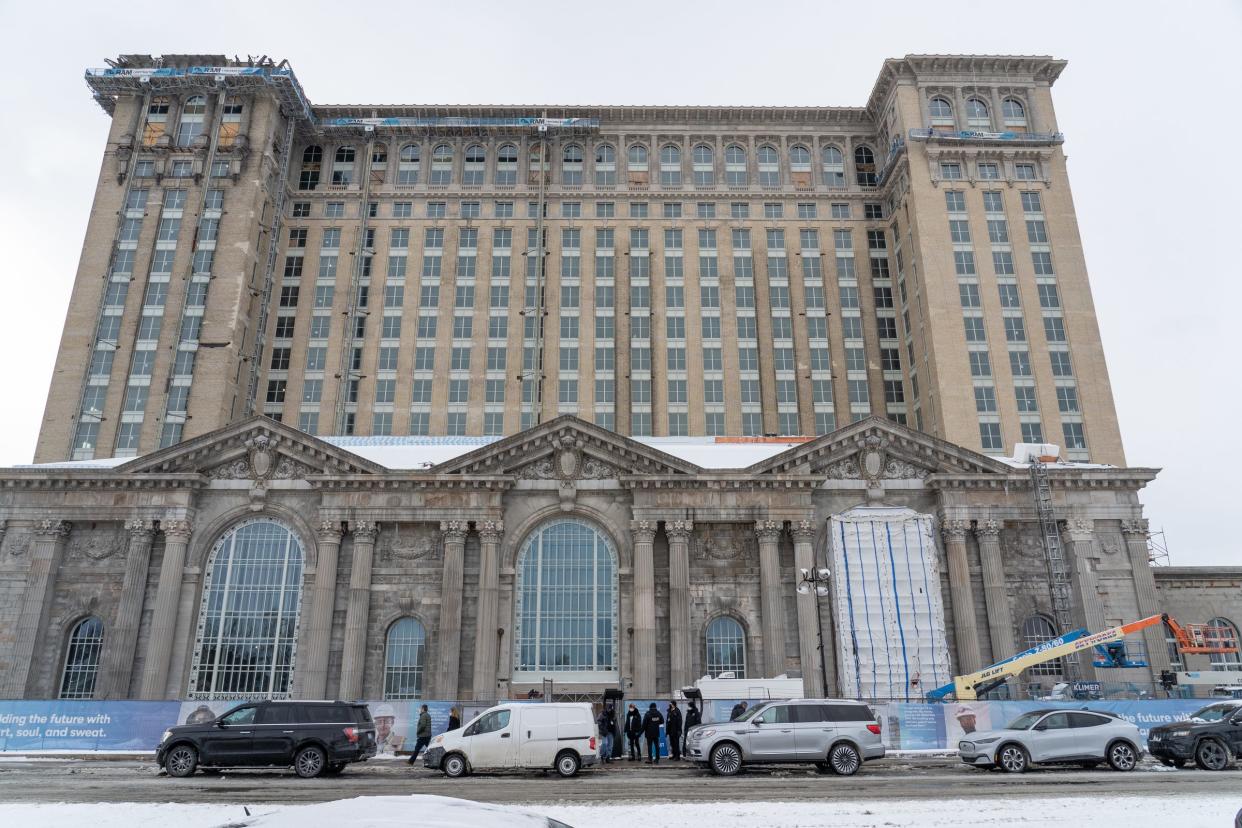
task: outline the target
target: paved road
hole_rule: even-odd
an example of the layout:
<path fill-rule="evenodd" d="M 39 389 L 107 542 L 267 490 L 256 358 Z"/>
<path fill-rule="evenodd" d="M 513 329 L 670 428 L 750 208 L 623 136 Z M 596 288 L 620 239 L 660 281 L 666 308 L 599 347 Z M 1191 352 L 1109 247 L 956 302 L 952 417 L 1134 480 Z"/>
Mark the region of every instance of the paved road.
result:
<path fill-rule="evenodd" d="M 187 780 L 168 779 L 152 763 L 132 761 L 5 761 L 0 764 L 0 802 L 130 802 L 287 803 L 312 802 L 368 795 L 438 794 L 498 803 L 589 803 L 635 801 L 751 801 L 844 800 L 976 797 L 1145 796 L 1169 797 L 1197 793 L 1211 794 L 1242 787 L 1242 770 L 1213 773 L 1194 770 L 1170 771 L 1148 762 L 1132 773 L 1118 773 L 1107 770 L 1049 769 L 1018 775 L 980 771 L 958 765 L 952 758 L 891 758 L 867 765 L 857 776 L 846 779 L 796 767 L 747 769 L 742 775 L 728 779 L 716 778 L 690 766 L 665 762 L 656 767 L 620 762 L 606 768 L 584 771 L 579 778 L 567 780 L 541 773 L 478 775 L 454 781 L 428 770 L 384 760 L 349 767 L 340 777 L 303 780 L 289 772 L 261 771 L 228 771 L 214 777 L 198 774 Z"/>

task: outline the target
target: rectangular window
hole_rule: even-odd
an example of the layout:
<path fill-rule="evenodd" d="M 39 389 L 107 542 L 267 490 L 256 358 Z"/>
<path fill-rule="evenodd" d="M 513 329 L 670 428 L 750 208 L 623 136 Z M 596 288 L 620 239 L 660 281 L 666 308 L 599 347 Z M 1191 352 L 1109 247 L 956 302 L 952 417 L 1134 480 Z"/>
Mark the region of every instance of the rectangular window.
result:
<path fill-rule="evenodd" d="M 1028 351 L 1010 351 L 1009 353 L 1011 372 L 1015 377 L 1032 377 L 1032 373 Z"/>
<path fill-rule="evenodd" d="M 1001 432 L 999 423 L 979 423 L 980 438 L 983 450 L 988 451 L 994 451 L 1001 450 L 1002 446 Z"/>
<path fill-rule="evenodd" d="M 966 212 L 965 199 L 965 194 L 961 191 L 949 190 L 945 192 L 946 207 L 949 212 Z"/>
<path fill-rule="evenodd" d="M 696 205 L 696 217 L 700 219 L 714 219 L 716 216 L 716 204 L 713 202 L 698 202 Z"/>
<path fill-rule="evenodd" d="M 1035 388 L 1031 386 L 1015 386 L 1015 397 L 1017 409 L 1019 413 L 1038 413 L 1038 406 Z"/>
<path fill-rule="evenodd" d="M 1084 431 L 1082 423 L 1074 422 L 1067 422 L 1062 424 L 1065 445 L 1066 449 L 1073 450 L 1084 450 L 1087 448 Z"/>

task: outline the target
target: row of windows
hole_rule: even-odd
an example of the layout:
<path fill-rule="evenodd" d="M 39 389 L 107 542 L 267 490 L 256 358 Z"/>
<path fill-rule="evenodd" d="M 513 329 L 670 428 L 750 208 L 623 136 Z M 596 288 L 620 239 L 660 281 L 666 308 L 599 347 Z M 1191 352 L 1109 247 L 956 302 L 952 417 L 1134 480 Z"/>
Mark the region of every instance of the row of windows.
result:
<path fill-rule="evenodd" d="M 676 219 L 691 217 L 681 201 L 661 201 L 659 218 Z M 482 218 L 482 201 L 462 200 L 455 216 L 465 219 Z M 448 201 L 430 200 L 425 202 L 425 218 L 442 219 L 448 217 L 449 205 Z M 816 202 L 797 202 L 793 216 L 799 219 L 821 219 L 819 206 Z M 582 218 L 584 214 L 582 201 L 559 201 L 559 217 L 564 218 Z M 701 201 L 694 204 L 694 219 L 718 219 L 717 202 Z M 593 208 L 593 216 L 598 219 L 617 218 L 616 201 L 596 201 Z M 652 217 L 648 201 L 626 202 L 628 218 L 644 219 Z M 781 202 L 764 202 L 761 215 L 765 219 L 786 219 L 786 205 Z M 752 211 L 750 202 L 729 202 L 727 214 L 730 219 L 750 219 Z M 413 218 L 413 201 L 394 201 L 389 204 L 391 218 Z M 326 201 L 322 216 L 329 219 L 346 217 L 346 201 Z M 851 203 L 831 203 L 828 218 L 836 220 L 854 218 Z M 515 217 L 513 201 L 493 201 L 492 217 L 502 219 Z M 864 219 L 879 220 L 885 217 L 882 203 L 865 203 Z M 292 218 L 311 218 L 312 203 L 303 201 L 292 204 Z M 539 201 L 527 201 L 526 218 L 539 218 Z M 369 202 L 367 206 L 368 218 L 380 218 L 380 202 Z M 544 204 L 545 218 L 550 201 Z M 726 215 L 722 208 L 719 218 Z"/>
<path fill-rule="evenodd" d="M 191 95 L 181 104 L 173 144 L 180 148 L 190 148 L 203 133 L 207 124 L 207 98 L 202 95 Z M 148 147 L 159 145 L 167 133 L 172 98 L 165 96 L 157 96 L 150 99 L 143 128 L 142 145 Z M 240 98 L 230 97 L 223 101 L 217 140 L 218 148 L 228 148 L 233 146 L 239 135 L 244 105 Z"/>
<path fill-rule="evenodd" d="M 993 125 L 990 105 L 983 98 L 976 96 L 969 96 L 965 102 L 967 125 L 973 129 L 991 129 Z M 928 102 L 928 112 L 932 126 L 953 126 L 956 122 L 953 105 L 947 97 L 936 94 Z M 1023 102 L 1015 97 L 1005 97 L 1001 102 L 1003 125 L 1007 127 L 1025 127 L 1027 122 L 1026 108 Z"/>

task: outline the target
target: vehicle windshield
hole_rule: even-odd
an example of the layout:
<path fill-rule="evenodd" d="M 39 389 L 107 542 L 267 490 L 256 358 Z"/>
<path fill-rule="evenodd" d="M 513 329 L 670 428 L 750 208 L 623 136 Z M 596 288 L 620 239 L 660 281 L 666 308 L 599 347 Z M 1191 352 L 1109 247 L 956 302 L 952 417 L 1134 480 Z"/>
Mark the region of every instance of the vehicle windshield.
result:
<path fill-rule="evenodd" d="M 1008 729 L 1013 730 L 1024 730 L 1029 729 L 1043 716 L 1043 712 L 1030 712 L 1020 716 L 1014 720 L 1008 725 Z"/>
<path fill-rule="evenodd" d="M 1215 722 L 1220 721 L 1228 717 L 1240 707 L 1236 705 L 1213 705 L 1204 708 L 1192 714 L 1189 720 L 1205 722 Z"/>
<path fill-rule="evenodd" d="M 749 708 L 735 721 L 748 721 L 765 709 L 766 705 L 756 705 Z"/>

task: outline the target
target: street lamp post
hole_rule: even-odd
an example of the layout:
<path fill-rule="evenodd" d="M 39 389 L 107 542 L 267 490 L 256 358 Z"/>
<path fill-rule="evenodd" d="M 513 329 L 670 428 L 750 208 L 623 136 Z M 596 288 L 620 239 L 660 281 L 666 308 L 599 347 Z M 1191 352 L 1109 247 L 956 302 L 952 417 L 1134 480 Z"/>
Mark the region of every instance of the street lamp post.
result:
<path fill-rule="evenodd" d="M 816 617 L 822 686 L 822 692 L 826 697 L 828 685 L 828 680 L 824 647 L 822 616 L 820 605 L 820 599 L 829 594 L 828 582 L 832 572 L 827 568 L 810 569 L 800 568 L 801 579 L 797 587 L 797 593 L 806 595 L 813 592 L 815 597 Z"/>

